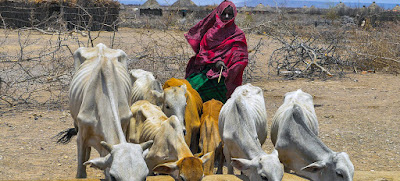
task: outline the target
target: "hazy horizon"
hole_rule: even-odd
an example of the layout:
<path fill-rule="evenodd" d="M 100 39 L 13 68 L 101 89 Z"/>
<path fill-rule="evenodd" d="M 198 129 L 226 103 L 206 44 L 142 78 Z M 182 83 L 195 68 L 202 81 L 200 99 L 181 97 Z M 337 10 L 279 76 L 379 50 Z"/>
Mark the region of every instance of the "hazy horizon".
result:
<path fill-rule="evenodd" d="M 275 1 L 281 7 L 301 7 L 305 5 L 308 6 L 314 5 L 314 6 L 322 8 L 329 8 L 329 6 L 333 6 L 341 2 L 348 4 L 349 7 L 362 7 L 363 5 L 368 6 L 373 2 L 375 2 L 379 5 L 386 9 L 389 8 L 393 8 L 396 4 L 400 4 L 400 1 L 391 0 L 230 0 L 240 7 L 245 5 L 248 6 L 255 6 L 261 3 L 264 5 L 271 5 L 275 6 Z M 219 4 L 223 0 L 192 0 L 197 6 L 214 5 Z M 140 5 L 146 2 L 148 0 L 117 0 L 123 4 L 135 4 Z M 171 5 L 178 0 L 156 0 L 161 5 Z"/>

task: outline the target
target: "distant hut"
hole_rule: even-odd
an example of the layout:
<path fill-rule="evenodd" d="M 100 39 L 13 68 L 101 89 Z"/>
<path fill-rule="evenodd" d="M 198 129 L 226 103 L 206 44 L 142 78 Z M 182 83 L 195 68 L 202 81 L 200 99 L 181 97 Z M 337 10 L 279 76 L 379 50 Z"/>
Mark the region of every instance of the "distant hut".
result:
<path fill-rule="evenodd" d="M 366 16 L 368 13 L 368 9 L 364 4 L 363 6 L 360 10 L 360 13 L 358 13 L 362 16 Z"/>
<path fill-rule="evenodd" d="M 368 13 L 371 14 L 375 14 L 383 11 L 383 9 L 376 4 L 375 1 L 369 6 L 368 7 Z"/>
<path fill-rule="evenodd" d="M 273 8 L 271 6 L 267 5 L 266 4 L 265 8 L 267 12 L 272 12 L 273 10 Z"/>
<path fill-rule="evenodd" d="M 120 7 L 120 3 L 112 0 L 35 0 L 0 0 L 0 13 L 6 26 L 13 28 L 30 27 L 43 28 L 60 27 L 60 25 L 70 30 L 76 29 L 83 30 L 89 30 L 93 31 L 102 30 L 110 31 L 117 30 L 117 23 Z"/>
<path fill-rule="evenodd" d="M 254 13 L 257 14 L 265 14 L 267 11 L 266 7 L 261 3 L 259 3 L 253 10 Z"/>
<path fill-rule="evenodd" d="M 162 16 L 162 10 L 159 4 L 156 0 L 148 0 L 141 6 L 140 7 L 140 15 L 151 15 Z"/>
<path fill-rule="evenodd" d="M 339 16 L 348 15 L 348 10 L 349 12 L 350 8 L 346 6 L 343 2 L 341 2 L 335 6 L 334 9 L 335 11 Z"/>
<path fill-rule="evenodd" d="M 306 13 L 308 13 L 309 7 L 305 5 L 301 8 L 301 12 Z"/>
<path fill-rule="evenodd" d="M 397 5 L 391 10 L 395 12 L 400 12 L 400 6 L 398 5 Z"/>
<path fill-rule="evenodd" d="M 179 14 L 183 17 L 185 17 L 188 13 L 192 13 L 196 8 L 197 10 L 197 6 L 193 1 L 189 0 L 177 0 L 176 2 L 171 5 L 170 10 L 179 12 Z"/>
<path fill-rule="evenodd" d="M 308 9 L 307 13 L 310 14 L 318 14 L 319 12 L 318 8 L 317 8 L 313 5 Z"/>
<path fill-rule="evenodd" d="M 247 13 L 251 12 L 251 9 L 245 5 L 246 6 L 244 6 L 241 8 L 239 10 L 240 13 Z"/>

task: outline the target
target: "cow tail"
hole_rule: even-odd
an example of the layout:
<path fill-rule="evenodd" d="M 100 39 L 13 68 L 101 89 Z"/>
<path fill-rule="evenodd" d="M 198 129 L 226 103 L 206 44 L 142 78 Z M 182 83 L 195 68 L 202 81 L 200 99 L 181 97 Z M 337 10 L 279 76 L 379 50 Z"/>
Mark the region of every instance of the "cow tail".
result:
<path fill-rule="evenodd" d="M 57 138 L 57 143 L 60 144 L 68 144 L 73 136 L 77 135 L 78 131 L 77 128 L 70 128 L 60 132 L 55 136 L 52 138 Z"/>

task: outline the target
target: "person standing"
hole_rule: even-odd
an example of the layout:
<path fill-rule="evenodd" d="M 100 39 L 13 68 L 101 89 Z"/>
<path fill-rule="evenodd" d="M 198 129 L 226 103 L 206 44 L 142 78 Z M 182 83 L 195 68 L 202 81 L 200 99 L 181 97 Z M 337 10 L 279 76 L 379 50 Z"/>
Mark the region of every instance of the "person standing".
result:
<path fill-rule="evenodd" d="M 186 33 L 185 37 L 196 54 L 190 59 L 187 65 L 185 77 L 190 83 L 194 89 L 198 91 L 204 102 L 215 99 L 225 103 L 236 88 L 242 84 L 242 77 L 244 70 L 248 63 L 248 55 L 247 44 L 244 32 L 234 22 L 237 12 L 236 7 L 232 1 L 225 0 L 205 18 L 199 22 Z"/>

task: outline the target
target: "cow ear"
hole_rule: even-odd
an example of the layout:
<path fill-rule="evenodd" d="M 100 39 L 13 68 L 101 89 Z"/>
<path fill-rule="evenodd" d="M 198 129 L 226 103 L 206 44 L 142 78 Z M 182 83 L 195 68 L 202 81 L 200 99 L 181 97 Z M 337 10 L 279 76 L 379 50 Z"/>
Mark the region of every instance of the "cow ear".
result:
<path fill-rule="evenodd" d="M 210 152 L 205 154 L 199 159 L 201 159 L 203 163 L 203 167 L 205 163 L 210 160 L 210 158 L 215 154 L 211 154 L 214 152 Z"/>
<path fill-rule="evenodd" d="M 151 94 L 153 94 L 156 98 L 157 99 L 163 99 L 164 97 L 164 92 L 160 92 L 156 90 L 151 90 Z"/>
<path fill-rule="evenodd" d="M 186 94 L 187 90 L 187 88 L 186 84 L 183 84 L 179 87 L 183 89 L 185 94 Z"/>
<path fill-rule="evenodd" d="M 79 48 L 75 51 L 73 55 L 74 61 L 74 65 L 75 71 L 77 71 L 82 63 L 87 59 L 81 54 L 85 51 L 86 48 L 82 47 L 81 47 Z"/>
<path fill-rule="evenodd" d="M 124 51 L 120 50 L 119 49 L 119 53 L 118 57 L 117 57 L 119 62 L 123 64 L 126 69 L 127 67 L 127 55 Z"/>
<path fill-rule="evenodd" d="M 242 171 L 247 170 L 254 166 L 251 160 L 238 158 L 232 158 L 232 161 L 231 162 L 232 166 Z"/>
<path fill-rule="evenodd" d="M 312 164 L 308 165 L 307 166 L 302 168 L 301 170 L 302 170 L 313 173 L 317 172 L 326 167 L 326 166 L 325 162 L 321 161 L 316 161 L 318 162 L 310 163 Z"/>
<path fill-rule="evenodd" d="M 106 155 L 108 156 L 96 158 L 85 162 L 84 161 L 83 165 L 90 165 L 90 167 L 93 167 L 101 170 L 105 170 L 107 168 L 111 166 L 111 154 Z"/>
<path fill-rule="evenodd" d="M 152 90 L 155 90 L 159 92 L 163 92 L 162 84 L 159 80 L 155 80 L 154 82 L 153 80 L 152 86 Z"/>
<path fill-rule="evenodd" d="M 133 69 L 129 71 L 130 73 L 130 77 L 131 75 L 132 82 L 134 82 L 139 78 L 141 74 L 140 75 L 141 71 L 138 70 L 140 69 Z"/>
<path fill-rule="evenodd" d="M 166 174 L 172 175 L 176 172 L 174 171 L 178 171 L 178 167 L 176 162 L 167 162 L 169 163 L 160 164 L 153 168 L 153 171 L 156 172 Z"/>

